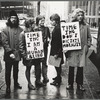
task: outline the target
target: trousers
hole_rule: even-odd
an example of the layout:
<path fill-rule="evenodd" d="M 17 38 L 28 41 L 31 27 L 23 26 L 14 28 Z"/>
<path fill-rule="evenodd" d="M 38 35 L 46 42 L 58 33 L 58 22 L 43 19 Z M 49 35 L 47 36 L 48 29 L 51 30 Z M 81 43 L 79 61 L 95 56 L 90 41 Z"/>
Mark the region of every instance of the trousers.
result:
<path fill-rule="evenodd" d="M 13 66 L 13 74 L 14 84 L 15 86 L 18 82 L 18 70 L 19 72 L 18 66 L 19 62 L 18 61 L 15 61 L 11 62 L 5 62 L 5 78 L 6 86 L 10 88 L 11 82 L 11 70 Z"/>

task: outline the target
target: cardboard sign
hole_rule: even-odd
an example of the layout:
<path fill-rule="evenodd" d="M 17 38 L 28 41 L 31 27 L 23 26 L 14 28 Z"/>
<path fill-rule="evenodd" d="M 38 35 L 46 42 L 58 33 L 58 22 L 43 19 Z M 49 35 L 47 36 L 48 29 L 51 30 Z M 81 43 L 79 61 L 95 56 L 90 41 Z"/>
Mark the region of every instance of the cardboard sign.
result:
<path fill-rule="evenodd" d="M 81 49 L 81 42 L 80 37 L 79 26 L 79 22 L 72 22 L 68 23 L 61 23 L 61 27 L 62 41 L 63 51 L 73 50 L 77 50 Z"/>
<path fill-rule="evenodd" d="M 34 59 L 43 58 L 44 56 L 43 42 L 42 37 L 42 32 L 40 31 L 36 31 L 38 32 L 31 32 L 25 33 L 26 44 L 27 52 L 27 58 L 30 59 Z"/>

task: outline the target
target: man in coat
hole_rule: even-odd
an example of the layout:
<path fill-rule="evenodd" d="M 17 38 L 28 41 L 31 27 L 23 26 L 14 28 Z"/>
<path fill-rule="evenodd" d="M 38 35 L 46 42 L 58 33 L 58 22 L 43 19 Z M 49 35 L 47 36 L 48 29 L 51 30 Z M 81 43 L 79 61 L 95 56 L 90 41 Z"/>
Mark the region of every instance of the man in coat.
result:
<path fill-rule="evenodd" d="M 6 94 L 10 94 L 11 90 L 10 91 L 11 79 L 11 69 L 13 65 L 13 71 L 14 85 L 14 89 L 20 89 L 22 88 L 18 82 L 18 65 L 20 60 L 19 47 L 19 35 L 22 31 L 22 28 L 19 27 L 19 19 L 15 11 L 13 10 L 9 13 L 9 17 L 8 20 L 6 24 L 6 26 L 2 31 L 2 42 L 4 49 L 4 53 L 5 69 L 5 74 L 6 90 Z"/>

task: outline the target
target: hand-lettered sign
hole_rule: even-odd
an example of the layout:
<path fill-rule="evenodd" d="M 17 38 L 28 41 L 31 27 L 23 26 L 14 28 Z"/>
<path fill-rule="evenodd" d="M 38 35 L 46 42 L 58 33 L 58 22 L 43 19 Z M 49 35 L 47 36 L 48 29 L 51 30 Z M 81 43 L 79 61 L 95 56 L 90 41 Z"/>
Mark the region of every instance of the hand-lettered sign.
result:
<path fill-rule="evenodd" d="M 79 22 L 72 22 L 68 23 L 61 23 L 61 27 L 62 41 L 63 51 L 73 50 L 77 50 L 81 49 L 81 44 L 80 35 L 79 26 Z"/>
<path fill-rule="evenodd" d="M 25 33 L 26 46 L 27 50 L 27 58 L 30 59 L 34 59 L 43 58 L 44 56 L 43 42 L 42 37 L 42 32 L 40 31 L 36 31 L 38 32 L 29 32 Z"/>

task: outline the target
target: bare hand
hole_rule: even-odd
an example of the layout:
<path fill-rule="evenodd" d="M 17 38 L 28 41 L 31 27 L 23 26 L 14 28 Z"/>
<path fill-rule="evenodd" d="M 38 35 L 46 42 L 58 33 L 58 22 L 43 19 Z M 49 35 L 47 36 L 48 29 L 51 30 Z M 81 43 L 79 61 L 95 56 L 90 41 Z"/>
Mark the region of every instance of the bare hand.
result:
<path fill-rule="evenodd" d="M 58 57 L 58 55 L 54 55 L 54 58 L 57 59 Z"/>
<path fill-rule="evenodd" d="M 14 54 L 10 54 L 10 57 L 13 59 L 15 59 L 15 55 Z"/>

